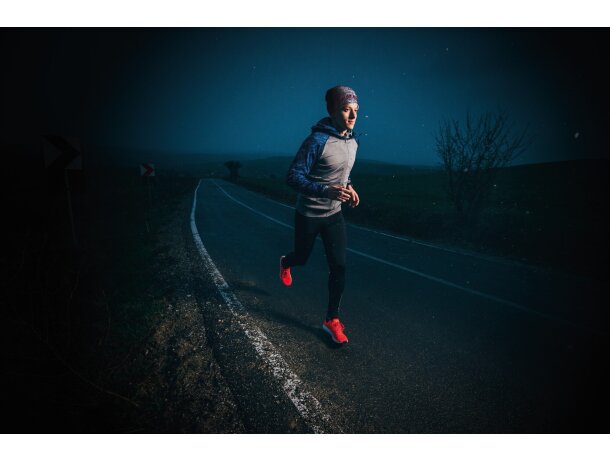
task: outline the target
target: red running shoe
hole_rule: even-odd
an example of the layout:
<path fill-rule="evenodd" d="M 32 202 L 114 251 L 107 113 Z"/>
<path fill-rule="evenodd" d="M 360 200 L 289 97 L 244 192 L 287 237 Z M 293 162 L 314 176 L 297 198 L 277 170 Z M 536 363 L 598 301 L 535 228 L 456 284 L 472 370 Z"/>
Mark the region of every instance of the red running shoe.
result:
<path fill-rule="evenodd" d="M 292 279 L 290 271 L 290 268 L 283 268 L 282 264 L 282 260 L 286 257 L 281 255 L 280 260 L 280 278 L 282 282 L 285 286 L 290 286 L 292 283 Z"/>
<path fill-rule="evenodd" d="M 340 344 L 348 342 L 348 339 L 343 332 L 346 327 L 340 322 L 338 318 L 334 318 L 328 321 L 324 321 L 323 325 L 323 329 L 330 334 L 333 341 Z"/>

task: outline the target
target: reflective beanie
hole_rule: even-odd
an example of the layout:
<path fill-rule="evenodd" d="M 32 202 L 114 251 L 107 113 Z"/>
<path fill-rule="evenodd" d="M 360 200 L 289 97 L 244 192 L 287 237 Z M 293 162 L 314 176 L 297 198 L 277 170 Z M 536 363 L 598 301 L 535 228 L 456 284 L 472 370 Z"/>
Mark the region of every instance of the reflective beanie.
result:
<path fill-rule="evenodd" d="M 327 91 L 325 96 L 327 108 L 329 115 L 342 108 L 344 105 L 352 103 L 358 103 L 358 98 L 355 92 L 351 87 L 339 85 L 332 88 Z"/>

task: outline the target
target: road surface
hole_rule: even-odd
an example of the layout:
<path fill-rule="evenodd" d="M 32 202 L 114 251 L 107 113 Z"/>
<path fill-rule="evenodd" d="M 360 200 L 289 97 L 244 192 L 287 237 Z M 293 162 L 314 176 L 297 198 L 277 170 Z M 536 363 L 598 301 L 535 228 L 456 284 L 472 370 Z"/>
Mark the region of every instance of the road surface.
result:
<path fill-rule="evenodd" d="M 196 194 L 193 222 L 206 251 L 242 310 L 247 324 L 262 333 L 292 377 L 296 377 L 307 408 L 300 410 L 292 397 L 276 400 L 279 407 L 292 400 L 294 407 L 276 413 L 317 411 L 329 423 L 324 430 L 354 433 L 474 433 L 607 432 L 607 348 L 610 326 L 605 308 L 608 303 L 608 286 L 588 279 L 555 273 L 506 260 L 446 249 L 347 224 L 348 243 L 346 281 L 341 314 L 350 343 L 341 347 L 334 345 L 320 327 L 326 310 L 328 269 L 320 237 L 306 266 L 292 268 L 293 286 L 283 287 L 278 276 L 278 260 L 293 247 L 294 209 L 222 180 L 203 178 Z M 253 340 L 249 333 L 229 332 L 217 327 L 214 343 L 225 364 L 244 355 L 237 346 L 237 335 Z M 248 377 L 236 378 L 233 389 L 246 407 L 265 391 L 249 389 Z M 253 431 L 283 431 L 269 419 L 269 426 L 252 421 Z M 280 418 L 264 404 L 251 417 Z M 231 310 L 207 313 L 211 325 L 223 323 L 221 316 Z M 301 421 L 288 423 L 306 432 L 312 424 Z M 271 391 L 290 393 L 289 385 L 281 384 Z M 269 380 L 283 379 L 269 370 Z"/>

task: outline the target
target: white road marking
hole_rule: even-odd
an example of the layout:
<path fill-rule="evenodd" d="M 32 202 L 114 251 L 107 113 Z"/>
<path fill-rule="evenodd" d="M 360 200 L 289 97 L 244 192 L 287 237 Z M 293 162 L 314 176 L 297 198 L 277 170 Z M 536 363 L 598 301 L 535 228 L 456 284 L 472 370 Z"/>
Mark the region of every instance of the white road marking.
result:
<path fill-rule="evenodd" d="M 293 226 L 280 221 L 272 217 L 253 208 L 247 205 L 241 201 L 235 198 L 228 193 L 219 185 L 213 180 L 214 185 L 215 185 L 229 198 L 244 207 L 250 210 L 255 213 L 275 222 L 280 225 L 293 229 Z"/>
<path fill-rule="evenodd" d="M 345 223 L 348 225 L 359 229 L 363 231 L 374 233 L 399 240 L 432 248 L 461 255 L 467 256 L 506 265 L 523 264 L 518 261 L 506 260 L 472 252 L 449 248 L 411 238 L 394 235 L 377 230 L 352 223 Z M 278 205 L 294 210 L 296 208 L 263 195 L 244 188 L 244 190 L 253 194 L 260 198 L 264 199 Z M 217 183 L 213 182 L 219 187 Z"/>
<path fill-rule="evenodd" d="M 523 305 L 492 295 L 459 285 L 443 279 L 379 258 L 366 253 L 349 248 L 346 250 L 361 256 L 422 277 L 472 294 L 481 297 L 494 301 L 525 312 L 547 319 L 553 320 L 569 326 L 575 326 L 575 324 L 556 316 L 547 314 Z M 235 202 L 257 214 L 283 226 L 293 229 L 294 227 L 278 220 L 270 216 L 251 207 L 227 193 L 220 185 L 213 181 L 214 184 L 228 197 Z"/>
<path fill-rule="evenodd" d="M 205 267 L 212 278 L 218 290 L 237 322 L 251 342 L 259 356 L 270 368 L 274 377 L 278 380 L 284 391 L 306 423 L 315 433 L 323 433 L 321 425 L 328 423 L 331 419 L 325 414 L 319 401 L 305 389 L 301 380 L 289 367 L 287 363 L 260 329 L 250 324 L 246 310 L 236 297 L 217 268 L 204 246 L 198 231 L 195 220 L 195 214 L 198 190 L 201 183 L 201 179 L 195 190 L 190 218 L 191 228 L 195 244 L 203 260 Z"/>
<path fill-rule="evenodd" d="M 366 231 L 382 235 L 388 237 L 407 242 L 424 246 L 430 247 L 436 249 L 461 255 L 463 255 L 490 261 L 498 262 L 490 257 L 474 253 L 458 250 L 448 248 L 429 243 L 424 242 L 416 240 L 412 238 L 403 237 L 364 227 L 356 224 L 350 223 L 350 225 L 364 231 Z M 515 264 L 512 262 L 499 261 L 502 263 L 507 264 Z"/>
<path fill-rule="evenodd" d="M 548 319 L 554 320 L 571 326 L 572 324 L 558 317 L 553 316 L 502 298 L 459 285 L 443 279 L 388 261 L 376 257 L 365 253 L 348 248 L 349 251 L 376 261 L 417 275 L 436 282 L 458 289 L 462 290 L 471 294 L 486 298 L 499 303 L 536 315 Z"/>

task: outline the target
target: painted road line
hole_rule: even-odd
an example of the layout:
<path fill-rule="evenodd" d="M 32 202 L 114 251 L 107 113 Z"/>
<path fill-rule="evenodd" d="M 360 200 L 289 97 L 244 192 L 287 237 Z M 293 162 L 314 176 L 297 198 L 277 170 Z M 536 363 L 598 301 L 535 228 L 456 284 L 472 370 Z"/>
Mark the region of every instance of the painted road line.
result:
<path fill-rule="evenodd" d="M 438 277 L 433 276 L 380 258 L 355 250 L 347 248 L 347 250 L 354 253 L 387 265 L 425 278 L 445 285 L 451 287 L 462 290 L 471 294 L 485 298 L 531 314 L 539 316 L 543 318 L 553 320 L 569 326 L 573 326 L 573 324 L 561 318 L 541 312 L 539 311 L 505 299 L 456 284 Z"/>
<path fill-rule="evenodd" d="M 190 218 L 191 228 L 195 244 L 202 258 L 207 271 L 211 276 L 218 290 L 230 311 L 254 347 L 257 353 L 268 366 L 288 397 L 311 430 L 316 433 L 323 433 L 323 426 L 327 425 L 331 419 L 325 414 L 319 401 L 305 389 L 303 383 L 295 373 L 289 368 L 288 364 L 261 330 L 255 326 L 251 325 L 246 310 L 236 297 L 214 263 L 202 242 L 195 220 L 195 213 L 197 201 L 197 195 L 201 180 L 200 180 L 195 190 Z"/>
<path fill-rule="evenodd" d="M 270 216 L 255 209 L 251 207 L 239 200 L 233 197 L 214 181 L 213 180 L 214 185 L 215 185 L 229 198 L 244 207 L 259 215 L 260 215 L 280 225 L 293 229 L 294 227 Z"/>
<path fill-rule="evenodd" d="M 375 261 L 419 276 L 466 292 L 510 307 L 519 310 L 538 316 L 542 318 L 552 320 L 571 327 L 578 325 L 556 316 L 547 314 L 523 305 L 489 294 L 469 288 L 460 285 L 398 264 L 349 248 L 347 250 L 361 256 Z M 227 197 L 257 214 L 283 226 L 293 229 L 294 227 L 278 220 L 249 206 L 241 201 L 233 197 L 214 181 L 213 182 Z"/>
<path fill-rule="evenodd" d="M 411 238 L 394 235 L 370 228 L 355 224 L 347 221 L 346 224 L 360 230 L 378 234 L 380 235 L 410 243 L 424 246 L 439 250 L 467 256 L 496 263 L 507 265 L 523 264 L 519 261 L 505 260 L 473 252 L 469 252 L 462 250 L 449 248 Z M 245 191 L 249 192 L 258 197 L 266 200 L 278 205 L 294 210 L 295 206 L 290 206 L 263 195 L 244 188 Z M 215 185 L 221 188 L 218 184 L 214 181 Z"/>

